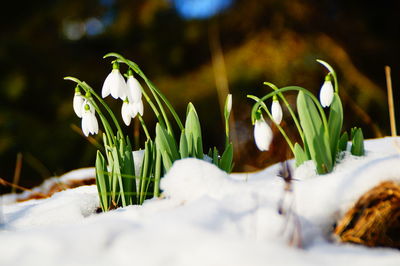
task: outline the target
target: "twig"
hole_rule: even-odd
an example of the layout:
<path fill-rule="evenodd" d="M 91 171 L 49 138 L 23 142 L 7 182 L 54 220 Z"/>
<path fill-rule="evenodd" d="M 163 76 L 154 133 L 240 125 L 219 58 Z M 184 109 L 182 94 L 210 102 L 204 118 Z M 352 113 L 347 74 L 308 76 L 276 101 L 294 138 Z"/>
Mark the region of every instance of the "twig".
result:
<path fill-rule="evenodd" d="M 388 102 L 390 119 L 391 133 L 392 137 L 398 136 L 397 135 L 396 127 L 395 114 L 393 98 L 393 94 L 391 76 L 391 70 L 389 66 L 385 66 L 385 73 L 387 86 L 388 98 Z"/>
<path fill-rule="evenodd" d="M 26 188 L 15 184 L 7 181 L 5 179 L 1 178 L 0 179 L 0 185 L 6 186 L 10 186 L 10 187 L 18 189 L 24 191 L 32 192 L 36 193 L 41 196 L 48 197 L 44 194 L 39 192 L 36 192 L 31 189 Z"/>
<path fill-rule="evenodd" d="M 13 183 L 15 185 L 18 185 L 20 178 L 22 166 L 22 154 L 20 151 L 17 155 L 15 170 L 14 172 Z M 15 193 L 16 191 L 16 187 L 14 186 L 12 188 L 12 193 Z"/>

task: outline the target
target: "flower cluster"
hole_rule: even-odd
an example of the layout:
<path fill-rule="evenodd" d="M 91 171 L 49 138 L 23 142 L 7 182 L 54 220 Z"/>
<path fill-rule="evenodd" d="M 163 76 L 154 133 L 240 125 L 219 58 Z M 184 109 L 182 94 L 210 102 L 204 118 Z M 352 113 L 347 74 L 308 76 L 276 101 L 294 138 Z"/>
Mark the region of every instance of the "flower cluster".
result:
<path fill-rule="evenodd" d="M 297 86 L 289 86 L 280 88 L 269 82 L 265 82 L 273 91 L 261 98 L 251 95 L 247 96 L 257 102 L 252 109 L 252 121 L 254 125 L 254 136 L 257 147 L 262 151 L 267 151 L 272 141 L 273 134 L 271 129 L 263 117 L 261 112 L 265 111 L 271 120 L 276 126 L 284 138 L 295 157 L 297 167 L 307 160 L 313 160 L 316 166 L 316 169 L 319 174 L 323 174 L 331 172 L 338 161 L 342 152 L 347 150 L 349 135 L 347 132 L 341 132 L 343 124 L 343 109 L 339 94 L 339 90 L 336 73 L 332 67 L 326 62 L 318 59 L 317 62 L 323 65 L 328 71 L 319 94 L 319 100 L 307 89 Z M 291 116 L 300 136 L 301 142 L 295 142 L 290 139 L 283 128 L 280 124 L 283 116 L 282 110 L 278 98 L 282 100 Z M 350 135 L 352 143 L 350 151 L 352 155 L 359 156 L 364 155 L 363 136 L 361 128 L 352 128 Z M 286 99 L 284 93 L 290 91 L 298 92 L 296 103 L 297 116 Z M 272 97 L 272 103 L 271 108 L 268 108 L 264 101 Z M 328 107 L 328 111 L 323 109 Z"/>
<path fill-rule="evenodd" d="M 102 91 L 102 99 L 110 95 L 114 98 L 123 100 L 121 111 L 122 118 L 125 124 L 129 127 L 131 119 L 135 118 L 138 114 L 143 115 L 142 88 L 138 80 L 133 76 L 133 72 L 129 68 L 127 82 L 120 72 L 118 63 L 114 61 L 112 71 L 106 78 L 103 84 Z M 85 136 L 98 133 L 98 123 L 96 117 L 96 112 L 94 107 L 90 100 L 91 95 L 89 93 L 83 96 L 78 86 L 76 86 L 73 102 L 73 108 L 77 116 L 82 119 L 82 130 Z"/>
<path fill-rule="evenodd" d="M 258 119 L 256 120 L 254 128 L 254 135 L 256 146 L 262 151 L 268 151 L 273 137 L 272 130 L 260 114 Z M 321 106 L 325 108 L 330 106 L 333 100 L 334 96 L 334 90 L 330 74 L 325 76 L 325 81 L 322 86 L 320 90 L 320 100 Z M 277 96 L 274 94 L 271 107 L 271 117 L 273 122 L 277 125 L 281 123 L 283 116 L 282 109 Z"/>

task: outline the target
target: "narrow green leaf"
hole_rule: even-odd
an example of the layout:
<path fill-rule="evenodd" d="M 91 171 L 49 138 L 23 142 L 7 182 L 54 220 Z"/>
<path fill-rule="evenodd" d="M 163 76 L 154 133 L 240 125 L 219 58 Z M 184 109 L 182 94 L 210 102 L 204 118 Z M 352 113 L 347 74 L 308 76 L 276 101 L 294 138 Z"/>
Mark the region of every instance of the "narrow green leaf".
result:
<path fill-rule="evenodd" d="M 121 168 L 119 159 L 118 152 L 116 148 L 114 148 L 112 152 L 112 153 L 114 160 L 114 166 L 113 173 L 118 181 L 119 189 L 119 193 L 117 193 L 118 197 L 117 202 L 116 200 L 117 205 L 119 203 L 119 199 L 121 199 L 123 208 L 124 207 L 127 206 L 126 197 L 124 189 L 124 186 L 121 173 Z"/>
<path fill-rule="evenodd" d="M 300 119 L 301 126 L 303 129 L 310 153 L 312 159 L 316 164 L 317 168 L 317 172 L 320 174 L 329 173 L 332 169 L 332 160 L 329 142 L 327 135 L 324 131 L 323 124 L 317 109 L 314 103 L 310 97 L 302 92 L 299 92 L 297 99 L 297 106 Z"/>
<path fill-rule="evenodd" d="M 202 139 L 201 128 L 198 116 L 196 111 L 195 108 L 192 103 L 189 103 L 187 107 L 187 113 L 185 125 L 185 132 L 187 140 L 188 146 L 189 156 L 193 156 L 198 158 L 203 159 L 203 150 Z"/>
<path fill-rule="evenodd" d="M 334 97 L 332 103 L 331 102 L 329 117 L 328 121 L 329 135 L 330 141 L 331 157 L 333 161 L 334 163 L 335 161 L 337 156 L 338 150 L 339 152 L 338 146 L 340 135 L 343 123 L 343 110 L 340 98 L 335 92 Z"/>
<path fill-rule="evenodd" d="M 297 143 L 295 143 L 294 148 L 294 154 L 296 163 L 296 167 L 300 166 L 302 164 L 306 161 L 308 160 L 306 153 L 304 151 L 301 146 Z"/>
<path fill-rule="evenodd" d="M 233 153 L 233 147 L 232 143 L 230 143 L 225 150 L 220 160 L 219 164 L 219 168 L 223 170 L 228 173 L 230 173 L 232 169 Z"/>
<path fill-rule="evenodd" d="M 351 153 L 356 156 L 362 156 L 365 154 L 364 145 L 364 139 L 363 134 L 361 128 L 358 128 L 354 131 L 354 135 L 352 141 Z"/>
<path fill-rule="evenodd" d="M 219 166 L 219 153 L 216 147 L 214 147 L 213 151 L 212 160 L 213 164 L 214 164 L 218 166 Z"/>
<path fill-rule="evenodd" d="M 171 158 L 170 159 L 172 162 L 180 158 L 180 156 L 178 152 L 175 140 L 162 126 L 161 127 L 159 123 L 157 123 L 156 128 L 156 136 L 155 140 L 157 148 L 161 150 L 166 152 Z"/>
<path fill-rule="evenodd" d="M 180 158 L 185 158 L 189 156 L 188 149 L 188 144 L 185 132 L 185 130 L 182 130 L 180 138 L 179 150 L 180 152 Z"/>
<path fill-rule="evenodd" d="M 339 151 L 346 151 L 347 149 L 347 145 L 349 140 L 348 133 L 345 131 L 342 135 L 339 141 L 339 143 L 338 147 Z"/>
<path fill-rule="evenodd" d="M 101 207 L 103 211 L 108 211 L 109 209 L 109 198 L 108 194 L 109 190 L 108 176 L 107 169 L 104 156 L 102 155 L 100 151 L 97 151 L 96 160 L 95 167 L 96 165 L 96 183 L 100 200 Z"/>
<path fill-rule="evenodd" d="M 154 178 L 155 178 L 154 183 L 154 194 L 153 192 L 154 197 L 159 197 L 160 186 L 161 170 L 161 154 L 159 150 L 157 148 L 156 155 L 155 171 Z"/>

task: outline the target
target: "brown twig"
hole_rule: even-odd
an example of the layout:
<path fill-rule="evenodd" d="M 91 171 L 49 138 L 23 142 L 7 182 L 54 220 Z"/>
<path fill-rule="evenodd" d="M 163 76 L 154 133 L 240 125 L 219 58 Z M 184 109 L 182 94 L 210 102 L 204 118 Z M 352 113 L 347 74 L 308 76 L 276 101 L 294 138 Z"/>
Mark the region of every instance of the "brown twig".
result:
<path fill-rule="evenodd" d="M 24 187 L 23 187 L 13 183 L 9 182 L 2 178 L 0 178 L 0 185 L 6 186 L 10 186 L 10 187 L 18 189 L 24 191 L 33 192 L 35 191 L 32 190 Z M 45 196 L 46 196 L 45 194 L 38 192 L 34 192 L 38 194 Z"/>
<path fill-rule="evenodd" d="M 21 152 L 20 151 L 17 155 L 15 170 L 14 172 L 13 183 L 15 185 L 18 185 L 20 178 L 22 166 L 22 159 L 23 157 Z M 12 188 L 12 193 L 15 193 L 16 191 L 16 187 L 14 186 Z"/>
<path fill-rule="evenodd" d="M 391 133 L 392 137 L 398 136 L 397 135 L 396 125 L 395 116 L 394 103 L 393 98 L 393 94 L 391 76 L 391 70 L 389 66 L 385 66 L 385 72 L 387 87 L 388 99 L 389 113 L 390 119 Z"/>

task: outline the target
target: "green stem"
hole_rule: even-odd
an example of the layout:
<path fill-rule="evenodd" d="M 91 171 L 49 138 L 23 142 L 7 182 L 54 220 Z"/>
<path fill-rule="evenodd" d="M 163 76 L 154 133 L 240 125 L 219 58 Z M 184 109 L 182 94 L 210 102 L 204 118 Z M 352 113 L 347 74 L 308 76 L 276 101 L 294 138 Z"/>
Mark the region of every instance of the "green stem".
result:
<path fill-rule="evenodd" d="M 280 125 L 275 122 L 272 116 L 264 102 L 261 102 L 261 106 L 265 111 L 274 124 L 276 125 L 278 129 L 281 133 L 285 139 L 293 154 L 295 154 L 294 149 L 293 143 L 292 143 L 284 130 Z M 257 96 L 248 95 L 247 97 L 256 101 L 257 103 L 260 102 L 260 98 L 256 97 Z"/>
<path fill-rule="evenodd" d="M 97 100 L 101 103 L 108 113 L 112 119 L 114 123 L 117 128 L 117 130 L 119 133 L 123 143 L 125 144 L 125 141 L 123 137 L 123 132 L 114 114 L 107 104 L 104 101 L 86 82 L 83 82 L 76 78 L 72 77 L 65 77 L 64 79 L 73 81 L 75 82 L 86 91 L 88 91 L 97 98 Z"/>
<path fill-rule="evenodd" d="M 169 101 L 167 99 L 153 84 L 145 75 L 141 70 L 138 65 L 131 61 L 116 53 L 109 53 L 104 56 L 104 58 L 110 57 L 111 56 L 115 57 L 119 60 L 118 61 L 122 62 L 126 64 L 136 72 L 137 74 L 141 76 L 148 86 L 152 92 L 156 92 L 152 94 L 154 95 L 156 93 L 162 100 L 166 105 L 176 121 L 181 131 L 184 127 L 179 117 Z M 160 108 L 164 114 L 163 108 L 160 104 Z"/>
<path fill-rule="evenodd" d="M 326 62 L 322 60 L 318 59 L 316 61 L 321 64 L 328 69 L 328 70 L 333 77 L 334 79 L 334 84 L 335 92 L 339 94 L 338 82 L 336 73 L 334 69 Z"/>
<path fill-rule="evenodd" d="M 312 93 L 305 89 L 301 87 L 295 86 L 288 86 L 275 91 L 268 94 L 263 97 L 253 106 L 251 114 L 252 118 L 252 122 L 254 123 L 255 119 L 255 114 L 261 104 L 262 103 L 267 99 L 274 96 L 275 95 L 288 91 L 301 91 L 307 95 L 313 100 L 317 107 L 321 115 L 325 130 L 325 133 L 329 140 L 329 131 L 326 116 L 318 100 Z"/>
<path fill-rule="evenodd" d="M 138 117 L 143 129 L 145 134 L 147 138 L 147 139 L 151 139 L 150 135 L 143 119 L 141 115 L 139 114 L 138 113 Z"/>
<path fill-rule="evenodd" d="M 305 144 L 304 132 L 303 131 L 297 118 L 297 117 L 291 107 L 282 93 L 278 93 L 278 95 L 282 100 L 286 106 L 289 112 L 290 113 L 295 124 L 302 140 L 303 144 Z M 267 85 L 276 91 L 280 89 L 279 88 L 273 84 L 268 82 L 264 82 L 265 85 Z"/>

